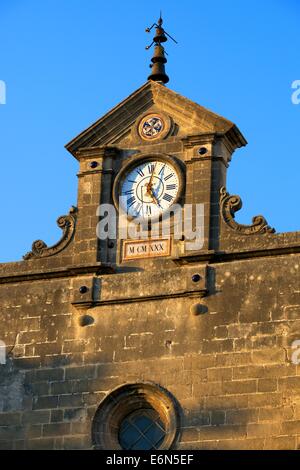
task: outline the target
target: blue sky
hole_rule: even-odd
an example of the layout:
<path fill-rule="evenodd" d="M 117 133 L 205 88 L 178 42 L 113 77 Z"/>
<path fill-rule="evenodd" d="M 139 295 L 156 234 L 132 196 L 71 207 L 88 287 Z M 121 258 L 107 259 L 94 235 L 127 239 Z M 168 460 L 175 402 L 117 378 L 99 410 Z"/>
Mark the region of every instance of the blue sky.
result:
<path fill-rule="evenodd" d="M 67 213 L 71 205 L 76 205 L 78 162 L 63 148 L 66 143 L 146 81 L 151 53 L 144 50 L 150 38 L 143 30 L 155 22 L 162 8 L 166 30 L 177 39 L 180 44 L 167 43 L 168 58 L 167 71 L 170 77 L 169 87 L 194 101 L 235 122 L 249 142 L 247 147 L 236 152 L 228 173 L 227 189 L 243 198 L 243 208 L 236 217 L 241 223 L 250 223 L 252 216 L 262 213 L 279 232 L 300 230 L 299 207 L 300 141 L 299 137 L 300 107 L 291 103 L 291 83 L 300 78 L 300 0 L 217 0 L 213 2 L 190 0 L 179 2 L 164 0 L 158 2 L 134 1 L 68 0 L 0 0 L 0 79 L 7 84 L 7 102 L 0 106 L 0 144 L 1 168 L 0 203 L 1 207 L 0 262 L 19 260 L 30 248 L 33 241 L 40 238 L 52 245 L 62 234 L 56 225 L 57 216 Z"/>

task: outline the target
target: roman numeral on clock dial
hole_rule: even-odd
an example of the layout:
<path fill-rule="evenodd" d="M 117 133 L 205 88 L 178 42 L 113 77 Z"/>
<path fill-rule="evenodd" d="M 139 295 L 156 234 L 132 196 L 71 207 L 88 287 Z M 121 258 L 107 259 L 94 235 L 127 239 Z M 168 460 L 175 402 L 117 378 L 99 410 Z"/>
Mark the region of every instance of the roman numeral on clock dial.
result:
<path fill-rule="evenodd" d="M 173 196 L 169 195 L 171 194 L 165 193 L 163 197 L 163 199 L 169 202 L 171 202 L 173 198 Z"/>
<path fill-rule="evenodd" d="M 149 174 L 152 174 L 154 172 L 155 168 L 155 164 L 152 164 L 152 163 L 148 165 L 148 170 Z"/>
<path fill-rule="evenodd" d="M 134 207 L 135 212 L 139 215 L 141 211 L 143 206 L 141 205 L 143 204 L 139 203 Z"/>
<path fill-rule="evenodd" d="M 139 175 L 139 176 L 144 177 L 145 176 L 144 173 L 141 169 L 138 169 L 136 170 Z"/>
<path fill-rule="evenodd" d="M 126 191 L 122 194 L 129 195 L 134 194 L 134 189 L 131 189 Z"/>
<path fill-rule="evenodd" d="M 137 197 L 134 196 L 130 197 L 127 201 L 127 205 L 129 209 L 136 201 L 136 198 Z"/>

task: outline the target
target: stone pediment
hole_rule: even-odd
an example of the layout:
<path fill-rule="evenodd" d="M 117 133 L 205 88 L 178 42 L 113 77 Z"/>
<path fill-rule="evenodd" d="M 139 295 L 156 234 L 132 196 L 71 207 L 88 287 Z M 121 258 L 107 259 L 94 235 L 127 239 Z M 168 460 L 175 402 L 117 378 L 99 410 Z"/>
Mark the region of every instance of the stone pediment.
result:
<path fill-rule="evenodd" d="M 139 117 L 148 112 L 162 112 L 170 116 L 174 122 L 177 130 L 177 135 L 184 137 L 191 134 L 212 133 L 224 134 L 229 133 L 234 135 L 235 144 L 236 148 L 245 145 L 246 141 L 236 126 L 230 121 L 193 102 L 157 82 L 149 81 L 119 104 L 72 140 L 66 145 L 66 149 L 76 157 L 77 150 L 87 147 L 96 147 L 110 145 L 130 145 L 132 138 L 132 129 Z"/>

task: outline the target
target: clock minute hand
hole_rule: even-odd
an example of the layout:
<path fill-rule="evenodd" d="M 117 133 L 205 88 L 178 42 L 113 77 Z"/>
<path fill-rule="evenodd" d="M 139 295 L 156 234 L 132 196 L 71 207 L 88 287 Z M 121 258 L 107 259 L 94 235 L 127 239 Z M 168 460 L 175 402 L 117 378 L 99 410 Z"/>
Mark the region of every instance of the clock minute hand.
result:
<path fill-rule="evenodd" d="M 150 179 L 147 185 L 147 192 L 148 194 L 151 193 L 152 189 L 152 182 L 154 175 L 157 163 L 158 162 L 156 162 L 153 169 Z"/>

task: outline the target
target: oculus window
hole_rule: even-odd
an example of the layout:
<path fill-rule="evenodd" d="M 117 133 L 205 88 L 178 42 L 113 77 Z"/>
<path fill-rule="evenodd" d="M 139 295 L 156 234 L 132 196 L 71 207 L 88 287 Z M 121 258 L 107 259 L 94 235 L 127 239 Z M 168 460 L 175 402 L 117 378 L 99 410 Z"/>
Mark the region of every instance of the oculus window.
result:
<path fill-rule="evenodd" d="M 94 417 L 92 428 L 93 449 L 110 450 L 167 450 L 171 448 L 177 440 L 179 428 L 179 416 L 176 403 L 174 399 L 168 391 L 157 385 L 150 383 L 138 383 L 125 385 L 115 390 L 105 398 L 99 407 Z"/>

